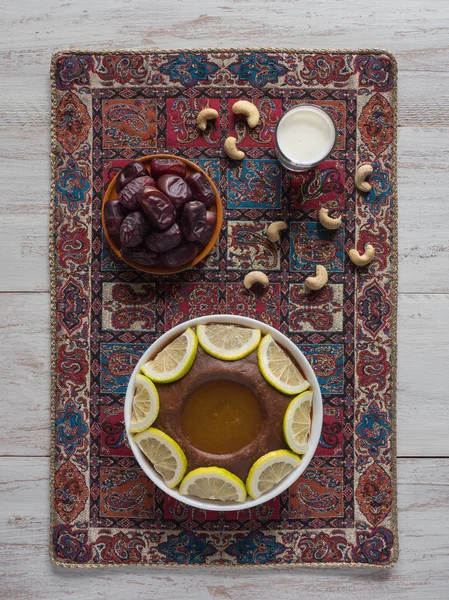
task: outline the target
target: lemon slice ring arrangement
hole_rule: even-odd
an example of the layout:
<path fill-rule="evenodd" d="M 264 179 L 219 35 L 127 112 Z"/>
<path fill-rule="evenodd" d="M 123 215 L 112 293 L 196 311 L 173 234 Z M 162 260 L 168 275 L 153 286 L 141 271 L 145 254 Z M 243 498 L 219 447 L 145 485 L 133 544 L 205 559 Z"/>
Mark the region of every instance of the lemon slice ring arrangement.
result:
<path fill-rule="evenodd" d="M 263 336 L 261 329 L 213 321 L 203 324 L 198 324 L 195 329 L 188 327 L 150 359 L 143 363 L 134 378 L 130 414 L 128 421 L 128 434 L 170 490 L 178 491 L 181 496 L 220 503 L 247 503 L 248 496 L 255 501 L 275 487 L 301 465 L 302 456 L 307 452 L 312 420 L 313 393 L 310 384 L 288 355 L 269 333 Z M 200 346 L 207 354 L 223 361 L 237 361 L 256 351 L 259 370 L 265 380 L 278 391 L 292 398 L 288 405 L 283 418 L 283 436 L 288 449 L 284 447 L 259 456 L 250 468 L 245 482 L 228 469 L 206 465 L 189 471 L 187 457 L 178 442 L 165 432 L 153 426 L 159 412 L 159 394 L 155 385 L 178 381 L 191 370 Z"/>

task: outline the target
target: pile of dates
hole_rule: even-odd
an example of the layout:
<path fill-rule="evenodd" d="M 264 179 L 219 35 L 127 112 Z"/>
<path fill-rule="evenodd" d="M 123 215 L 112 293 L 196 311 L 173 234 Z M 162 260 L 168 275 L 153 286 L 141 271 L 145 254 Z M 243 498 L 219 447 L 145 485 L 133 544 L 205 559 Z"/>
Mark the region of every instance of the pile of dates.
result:
<path fill-rule="evenodd" d="M 118 198 L 107 202 L 104 208 L 105 223 L 111 237 L 120 249 L 124 258 L 144 266 L 153 267 L 178 268 L 192 261 L 209 241 L 215 229 L 217 218 L 216 213 L 209 210 L 215 203 L 215 192 L 207 179 L 200 171 L 187 175 L 185 162 L 172 158 L 154 158 L 151 162 L 149 172 L 143 163 L 137 161 L 127 164 L 117 176 L 116 183 Z"/>

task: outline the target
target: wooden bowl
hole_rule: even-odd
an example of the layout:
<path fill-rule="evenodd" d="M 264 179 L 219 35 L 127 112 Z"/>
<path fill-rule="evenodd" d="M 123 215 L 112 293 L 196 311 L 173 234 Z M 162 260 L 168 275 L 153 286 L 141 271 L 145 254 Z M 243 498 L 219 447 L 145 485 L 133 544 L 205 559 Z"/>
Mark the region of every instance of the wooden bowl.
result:
<path fill-rule="evenodd" d="M 115 185 L 118 174 L 111 180 L 109 184 L 103 199 L 101 217 L 103 230 L 107 240 L 114 253 L 123 261 L 135 269 L 149 273 L 162 275 L 180 272 L 193 267 L 207 256 L 215 245 L 221 229 L 223 214 L 222 202 L 217 189 L 210 177 L 200 167 L 188 160 L 178 156 L 167 154 L 156 154 L 143 157 L 137 160 L 147 166 L 150 172 L 150 163 L 153 158 L 171 158 L 179 160 L 186 164 L 187 174 L 197 171 L 203 174 L 211 185 L 214 192 L 216 200 L 214 205 L 208 209 L 217 213 L 217 222 L 212 237 L 200 253 L 196 256 L 194 260 L 178 268 L 162 268 L 148 267 L 138 264 L 123 257 L 120 249 L 115 243 L 109 234 L 105 224 L 104 209 L 106 202 L 112 199 L 117 199 L 118 195 L 115 188 Z"/>

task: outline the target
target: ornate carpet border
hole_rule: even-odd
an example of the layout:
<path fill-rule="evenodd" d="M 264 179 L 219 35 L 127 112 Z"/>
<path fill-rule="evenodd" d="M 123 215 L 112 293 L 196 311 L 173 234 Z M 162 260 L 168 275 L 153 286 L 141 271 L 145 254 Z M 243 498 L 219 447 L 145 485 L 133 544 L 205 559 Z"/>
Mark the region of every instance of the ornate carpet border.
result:
<path fill-rule="evenodd" d="M 397 306 L 398 284 L 398 239 L 397 154 L 397 61 L 393 54 L 385 50 L 360 48 L 354 49 L 340 49 L 259 47 L 215 48 L 206 47 L 193 49 L 120 49 L 108 50 L 86 49 L 69 49 L 55 53 L 52 57 L 50 74 L 51 86 L 51 145 L 50 162 L 51 170 L 49 238 L 50 298 L 51 360 L 50 391 L 51 433 L 50 472 L 50 524 L 49 547 L 50 559 L 54 565 L 67 568 L 93 568 L 138 566 L 147 567 L 151 565 L 141 563 L 129 564 L 106 563 L 90 564 L 69 563 L 56 559 L 52 542 L 52 530 L 55 524 L 54 493 L 55 457 L 55 440 L 54 436 L 55 422 L 56 363 L 57 353 L 56 332 L 56 281 L 54 240 L 55 226 L 55 208 L 54 199 L 56 191 L 56 112 L 57 104 L 55 72 L 58 58 L 67 53 L 88 55 L 93 54 L 102 56 L 120 54 L 167 54 L 184 52 L 193 53 L 216 52 L 270 52 L 304 54 L 313 53 L 350 54 L 380 54 L 388 56 L 392 60 L 394 86 L 392 92 L 396 126 L 393 133 L 392 190 L 392 203 L 393 233 L 391 258 L 393 279 L 392 284 L 393 311 L 392 318 L 392 333 L 391 377 L 393 387 L 391 407 L 391 430 L 393 505 L 392 510 L 392 523 L 394 534 L 394 559 L 386 565 L 364 564 L 355 562 L 343 563 L 294 563 L 247 565 L 243 564 L 235 565 L 231 568 L 255 567 L 260 568 L 323 568 L 350 567 L 377 569 L 388 569 L 397 562 L 399 554 L 397 512 L 397 434 L 396 411 L 397 349 Z M 188 565 L 178 564 L 177 566 L 220 569 L 225 565 Z M 158 568 L 175 568 L 174 565 L 164 565 L 158 564 Z"/>

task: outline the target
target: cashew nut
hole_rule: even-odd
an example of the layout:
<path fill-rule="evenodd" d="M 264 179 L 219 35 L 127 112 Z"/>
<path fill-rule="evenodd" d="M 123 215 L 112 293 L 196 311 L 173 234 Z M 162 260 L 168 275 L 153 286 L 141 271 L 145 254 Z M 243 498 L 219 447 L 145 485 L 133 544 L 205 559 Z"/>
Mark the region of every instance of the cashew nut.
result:
<path fill-rule="evenodd" d="M 365 180 L 368 176 L 372 174 L 373 170 L 372 166 L 368 164 L 364 164 L 359 167 L 356 172 L 355 179 L 355 184 L 358 189 L 362 192 L 366 193 L 370 191 L 372 186 Z"/>
<path fill-rule="evenodd" d="M 269 240 L 273 243 L 280 243 L 280 232 L 287 229 L 288 225 L 283 221 L 277 221 L 272 223 L 271 223 L 267 229 L 267 236 Z"/>
<path fill-rule="evenodd" d="M 350 260 L 357 266 L 365 266 L 373 260 L 375 256 L 375 251 L 374 247 L 370 244 L 366 244 L 363 254 L 360 254 L 356 249 L 352 249 L 348 252 Z"/>
<path fill-rule="evenodd" d="M 342 221 L 341 217 L 333 218 L 329 216 L 329 209 L 324 208 L 320 208 L 318 217 L 321 224 L 325 228 L 330 230 L 334 230 L 340 227 Z"/>
<path fill-rule="evenodd" d="M 247 122 L 249 127 L 254 128 L 259 122 L 259 112 L 256 106 L 252 103 L 248 101 L 244 100 L 240 100 L 235 103 L 232 107 L 234 114 L 242 114 L 247 117 Z"/>
<path fill-rule="evenodd" d="M 325 267 L 321 265 L 316 265 L 316 276 L 309 276 L 305 281 L 306 286 L 311 290 L 315 291 L 319 290 L 324 287 L 328 280 L 328 275 L 327 271 Z"/>
<path fill-rule="evenodd" d="M 227 155 L 232 159 L 237 160 L 241 160 L 245 157 L 245 153 L 237 148 L 236 143 L 237 141 L 235 137 L 229 136 L 225 141 L 224 145 L 224 149 Z"/>
<path fill-rule="evenodd" d="M 256 284 L 261 284 L 262 288 L 266 288 L 269 284 L 269 280 L 266 274 L 260 271 L 252 271 L 245 276 L 243 283 L 244 287 L 249 290 Z"/>
<path fill-rule="evenodd" d="M 205 131 L 207 126 L 207 121 L 215 119 L 218 117 L 218 113 L 214 108 L 206 107 L 200 111 L 198 115 L 196 120 L 197 126 L 201 131 Z"/>

